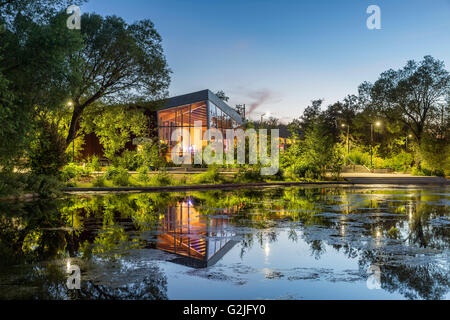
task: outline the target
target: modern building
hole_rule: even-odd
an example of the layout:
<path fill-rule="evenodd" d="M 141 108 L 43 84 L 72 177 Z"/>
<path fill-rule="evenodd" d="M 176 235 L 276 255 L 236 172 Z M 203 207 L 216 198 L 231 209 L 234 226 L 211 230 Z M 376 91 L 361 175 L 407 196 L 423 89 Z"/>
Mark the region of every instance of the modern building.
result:
<path fill-rule="evenodd" d="M 200 149 L 200 146 L 196 146 L 193 140 L 193 128 L 196 121 L 200 121 L 202 126 L 202 135 L 209 128 L 216 128 L 222 131 L 225 139 L 225 130 L 240 127 L 243 123 L 242 117 L 233 109 L 211 91 L 207 89 L 200 91 L 173 97 L 162 101 L 155 102 L 155 106 L 159 107 L 146 108 L 145 113 L 148 119 L 150 128 L 157 128 L 157 134 L 161 143 L 167 144 L 169 153 L 177 141 L 171 141 L 172 132 L 178 128 L 183 128 L 189 130 L 191 138 L 188 151 L 192 153 Z M 85 136 L 85 144 L 83 147 L 82 158 L 86 160 L 89 156 L 96 155 L 103 159 L 103 148 L 96 134 L 92 133 Z M 136 150 L 135 142 L 142 138 L 150 138 L 148 137 L 134 137 L 134 135 L 126 145 L 125 149 L 132 150 Z M 206 141 L 202 141 L 202 147 L 206 146 Z"/>
<path fill-rule="evenodd" d="M 188 152 L 197 152 L 202 147 L 206 146 L 206 141 L 202 141 L 202 146 L 195 145 L 193 132 L 195 122 L 201 122 L 202 132 L 202 136 L 207 129 L 212 128 L 216 128 L 220 130 L 225 138 L 226 129 L 233 129 L 242 126 L 243 120 L 241 116 L 210 90 L 206 89 L 201 91 L 173 97 L 168 99 L 164 106 L 157 111 L 158 127 L 158 135 L 161 142 L 167 144 L 169 148 L 169 152 L 177 142 L 171 140 L 172 132 L 178 128 L 184 128 L 188 130 L 190 134 L 189 148 Z"/>

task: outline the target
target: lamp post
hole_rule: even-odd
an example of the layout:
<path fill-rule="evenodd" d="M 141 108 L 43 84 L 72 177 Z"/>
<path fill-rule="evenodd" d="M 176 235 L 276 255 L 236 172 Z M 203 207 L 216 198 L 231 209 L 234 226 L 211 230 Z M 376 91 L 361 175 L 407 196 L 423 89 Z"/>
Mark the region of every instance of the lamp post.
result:
<path fill-rule="evenodd" d="M 373 127 L 374 123 L 371 123 L 371 131 L 370 148 L 371 164 L 371 169 L 373 172 Z M 376 123 L 375 121 L 375 126 L 379 127 L 381 124 L 380 120 L 379 122 L 378 120 Z"/>
<path fill-rule="evenodd" d="M 75 139 L 73 139 L 72 144 L 72 163 L 74 163 L 75 147 Z M 67 103 L 67 106 L 71 108 L 73 107 L 73 102 L 69 100 Z"/>
<path fill-rule="evenodd" d="M 408 151 L 408 138 L 411 138 L 413 136 L 410 134 L 406 136 L 406 138 L 405 151 Z"/>

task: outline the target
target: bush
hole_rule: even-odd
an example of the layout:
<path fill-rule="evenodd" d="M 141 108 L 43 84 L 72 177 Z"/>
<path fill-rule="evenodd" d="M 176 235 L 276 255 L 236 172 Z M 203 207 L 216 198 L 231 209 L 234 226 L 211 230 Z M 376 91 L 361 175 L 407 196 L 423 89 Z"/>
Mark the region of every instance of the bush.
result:
<path fill-rule="evenodd" d="M 0 197 L 12 195 L 19 196 L 27 186 L 27 175 L 20 173 L 16 173 L 9 170 L 6 171 L 0 170 Z"/>
<path fill-rule="evenodd" d="M 32 175 L 34 174 L 28 176 L 27 183 L 27 189 L 34 192 L 38 193 L 40 198 L 47 198 L 59 196 L 61 187 L 62 187 L 61 182 L 56 176 L 42 175 Z"/>
<path fill-rule="evenodd" d="M 97 177 L 93 182 L 93 186 L 96 187 L 104 187 L 105 185 L 105 177 L 101 175 Z"/>
<path fill-rule="evenodd" d="M 260 182 L 264 181 L 263 177 L 261 174 L 261 166 L 260 164 L 256 164 L 254 165 L 248 165 L 240 168 L 235 177 L 236 181 L 241 183 L 252 182 Z"/>
<path fill-rule="evenodd" d="M 319 179 L 321 176 L 321 172 L 319 167 L 313 164 L 303 160 L 299 160 L 301 161 L 298 161 L 293 165 L 292 172 L 297 178 L 315 179 Z"/>
<path fill-rule="evenodd" d="M 55 176 L 58 174 L 59 170 L 67 161 L 65 153 L 66 145 L 64 138 L 59 135 L 56 125 L 49 123 L 46 121 L 41 121 L 39 125 L 39 130 L 36 134 L 36 138 L 32 141 L 28 155 L 29 161 L 29 165 L 34 175 L 51 175 Z"/>
<path fill-rule="evenodd" d="M 112 181 L 114 185 L 119 186 L 128 186 L 129 184 L 129 178 L 130 176 L 127 169 L 123 168 L 117 168 L 117 173 L 112 177 Z"/>
<path fill-rule="evenodd" d="M 88 166 L 85 166 L 85 167 L 77 165 L 73 163 L 70 163 L 65 166 L 64 166 L 60 172 L 61 179 L 65 182 L 67 182 L 72 179 L 76 179 L 82 177 L 88 177 L 91 175 L 92 171 Z"/>
<path fill-rule="evenodd" d="M 123 151 L 120 157 L 116 157 L 113 161 L 113 162 L 115 166 L 125 168 L 131 171 L 135 171 L 136 170 L 143 165 L 143 159 L 141 155 L 136 151 L 126 150 L 124 151 Z"/>
<path fill-rule="evenodd" d="M 101 171 L 101 165 L 99 159 L 96 155 L 94 155 L 88 159 L 88 162 L 87 167 L 92 171 Z"/>
<path fill-rule="evenodd" d="M 141 158 L 142 156 L 142 164 L 148 166 L 153 166 L 154 170 L 158 170 L 167 166 L 167 163 L 165 159 L 162 155 L 166 152 L 167 146 L 164 145 L 160 147 L 157 141 L 153 141 L 151 142 L 147 142 L 142 145 Z"/>
<path fill-rule="evenodd" d="M 116 176 L 119 174 L 119 168 L 113 166 L 109 166 L 111 167 L 108 167 L 104 175 L 105 179 L 110 180 L 111 180 Z"/>
<path fill-rule="evenodd" d="M 201 184 L 210 183 L 214 184 L 217 183 L 221 183 L 223 180 L 217 167 L 213 165 L 212 165 L 210 166 L 209 166 L 206 172 L 200 174 L 195 177 L 194 182 L 197 183 Z"/>
<path fill-rule="evenodd" d="M 148 167 L 147 166 L 143 166 L 139 168 L 138 169 L 138 178 L 137 176 L 138 181 L 142 182 L 147 183 L 150 181 L 149 173 L 150 171 Z"/>
<path fill-rule="evenodd" d="M 159 186 L 164 186 L 173 185 L 175 184 L 173 179 L 167 172 L 163 171 L 164 172 L 160 172 L 152 177 L 151 182 L 152 185 Z"/>
<path fill-rule="evenodd" d="M 413 155 L 404 151 L 401 151 L 401 152 L 385 160 L 384 167 L 393 169 L 396 171 L 401 171 L 405 172 L 410 168 L 413 161 Z"/>

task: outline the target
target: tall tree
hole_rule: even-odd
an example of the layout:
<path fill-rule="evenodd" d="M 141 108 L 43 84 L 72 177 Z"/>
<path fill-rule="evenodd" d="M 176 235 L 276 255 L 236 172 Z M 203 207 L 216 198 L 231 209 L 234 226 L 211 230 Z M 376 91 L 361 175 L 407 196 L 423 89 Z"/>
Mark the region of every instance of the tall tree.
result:
<path fill-rule="evenodd" d="M 362 95 L 372 108 L 381 113 L 391 121 L 402 121 L 415 137 L 419 145 L 420 144 L 425 128 L 429 121 L 436 115 L 439 105 L 443 100 L 450 87 L 450 73 L 446 70 L 443 62 L 430 56 L 425 56 L 421 62 L 408 61 L 404 68 L 397 70 L 389 70 L 381 74 L 379 79 L 374 84 L 364 83 L 360 86 L 360 91 Z"/>
<path fill-rule="evenodd" d="M 104 18 L 96 14 L 83 14 L 81 22 L 82 27 L 81 32 L 85 40 L 85 46 L 78 54 L 79 58 L 73 67 L 75 73 L 80 75 L 79 81 L 74 81 L 72 92 L 73 110 L 66 140 L 67 146 L 76 138 L 79 127 L 79 122 L 85 110 L 95 102 L 101 102 L 107 104 L 131 104 L 164 98 L 170 81 L 169 75 L 170 71 L 166 62 L 161 44 L 161 38 L 155 29 L 153 23 L 149 20 L 142 20 L 129 25 L 122 19 L 116 16 L 109 16 Z M 83 63 L 78 63 L 80 59 Z"/>
<path fill-rule="evenodd" d="M 1 130 L 0 137 L 2 145 L 0 159 L 3 165 L 12 163 L 17 164 L 13 160 L 27 151 L 31 139 L 36 136 L 32 132 L 36 118 L 42 110 L 56 108 L 68 97 L 69 93 L 68 61 L 67 57 L 81 48 L 83 42 L 78 31 L 67 29 L 66 22 L 67 16 L 64 11 L 70 1 L 34 1 L 30 0 L 0 1 L 0 24 L 5 24 L 0 36 L 0 73 L 2 109 L 0 113 Z"/>

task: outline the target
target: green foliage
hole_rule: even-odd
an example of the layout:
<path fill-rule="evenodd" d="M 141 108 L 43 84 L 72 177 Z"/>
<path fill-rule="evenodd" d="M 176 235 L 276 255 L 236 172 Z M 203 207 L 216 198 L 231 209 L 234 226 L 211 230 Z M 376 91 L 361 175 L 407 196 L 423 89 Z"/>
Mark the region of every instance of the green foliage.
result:
<path fill-rule="evenodd" d="M 113 161 L 114 166 L 125 168 L 131 171 L 135 171 L 140 167 L 143 165 L 143 159 L 141 155 L 137 151 L 125 150 L 125 152 L 124 150 L 120 156 L 121 157 L 115 157 Z"/>
<path fill-rule="evenodd" d="M 57 175 L 60 168 L 66 163 L 65 148 L 65 141 L 59 134 L 56 126 L 45 121 L 42 121 L 40 130 L 36 133 L 36 137 L 32 143 L 30 149 L 28 156 L 29 158 L 29 165 L 33 173 L 36 174 Z"/>
<path fill-rule="evenodd" d="M 385 159 L 384 165 L 386 168 L 390 168 L 395 170 L 396 171 L 401 172 L 399 171 L 405 172 L 409 170 L 413 161 L 413 155 L 410 153 L 403 151 L 401 151 L 401 152 L 389 158 Z"/>
<path fill-rule="evenodd" d="M 207 171 L 202 173 L 198 175 L 194 178 L 194 183 L 203 184 L 214 184 L 223 182 L 223 180 L 219 171 L 218 167 L 213 165 L 210 165 L 207 170 Z"/>
<path fill-rule="evenodd" d="M 40 198 L 48 198 L 55 197 L 60 195 L 60 190 L 62 186 L 60 181 L 56 176 L 42 175 L 43 174 L 37 175 L 32 174 L 27 177 L 27 189 L 37 193 Z"/>
<path fill-rule="evenodd" d="M 149 175 L 150 171 L 148 167 L 147 166 L 143 166 L 139 168 L 138 169 L 138 181 L 145 183 L 147 183 L 150 181 L 150 177 Z"/>
<path fill-rule="evenodd" d="M 444 176 L 446 172 L 450 172 L 450 145 L 449 140 L 450 132 L 450 128 L 446 126 L 446 128 L 442 130 L 434 135 L 426 133 L 423 138 L 420 147 L 420 157 L 424 160 L 423 167 L 428 168 L 426 167 L 433 168 L 436 172 L 433 174 Z"/>
<path fill-rule="evenodd" d="M 88 177 L 92 174 L 92 169 L 88 166 L 81 166 L 74 163 L 70 163 L 65 166 L 64 166 L 60 172 L 62 180 L 66 182 L 73 179 L 77 179 L 81 177 Z"/>
<path fill-rule="evenodd" d="M 114 159 L 124 149 L 127 142 L 129 142 L 132 136 L 145 136 L 148 130 L 148 121 L 142 109 L 132 109 L 122 106 L 116 106 L 107 107 L 95 105 L 85 113 L 81 126 L 85 133 L 95 132 L 104 149 L 105 156 L 109 159 Z"/>
<path fill-rule="evenodd" d="M 27 175 L 18 173 L 15 173 L 11 170 L 0 170 L 0 197 L 13 196 L 17 196 L 21 194 L 25 190 L 27 186 Z"/>
<path fill-rule="evenodd" d="M 129 180 L 130 176 L 127 169 L 124 168 L 111 166 L 107 170 L 104 175 L 104 178 L 112 181 L 114 185 L 121 186 L 127 186 L 130 184 Z"/>
<path fill-rule="evenodd" d="M 113 166 L 109 166 L 106 171 L 104 175 L 105 179 L 110 180 L 111 180 L 116 176 L 119 174 L 119 168 Z"/>
<path fill-rule="evenodd" d="M 105 187 L 105 177 L 102 175 L 100 175 L 96 177 L 92 184 L 94 188 L 95 187 Z"/>
<path fill-rule="evenodd" d="M 152 166 L 154 170 L 158 170 L 167 166 L 166 158 L 160 155 L 165 154 L 167 149 L 167 145 L 159 145 L 157 140 L 153 140 L 150 142 L 145 142 L 142 146 L 142 150 L 141 152 L 143 160 L 143 165 Z"/>
<path fill-rule="evenodd" d="M 114 185 L 119 186 L 127 186 L 131 183 L 130 182 L 129 180 L 130 176 L 128 172 L 127 169 L 123 168 L 118 168 L 117 173 L 112 177 L 112 181 Z"/>
<path fill-rule="evenodd" d="M 88 160 L 87 166 L 93 171 L 100 171 L 101 169 L 101 164 L 98 157 L 99 156 L 93 155 Z"/>
<path fill-rule="evenodd" d="M 174 185 L 175 183 L 174 179 L 165 171 L 162 171 L 152 177 L 150 184 L 156 186 L 165 186 Z"/>
<path fill-rule="evenodd" d="M 130 131 L 137 136 L 141 136 L 138 128 L 134 124 L 142 127 L 148 122 L 144 120 L 136 122 L 137 118 L 143 119 L 141 110 L 122 107 L 120 105 L 140 104 L 144 101 L 155 100 L 164 97 L 170 81 L 168 68 L 163 52 L 161 37 L 150 20 L 141 20 L 129 25 L 122 18 L 115 16 L 103 17 L 97 14 L 83 14 L 81 21 L 82 28 L 81 33 L 85 40 L 85 45 L 79 54 L 83 59 L 83 63 L 78 68 L 80 75 L 84 75 L 83 81 L 74 86 L 73 90 L 79 99 L 74 101 L 74 108 L 67 138 L 68 143 L 75 137 L 77 130 L 77 124 L 82 114 L 81 125 L 86 119 L 86 111 L 97 116 L 91 117 L 96 127 L 96 132 L 105 148 L 106 157 L 111 158 L 123 148 L 125 140 L 130 138 Z M 100 108 L 96 106 L 100 101 L 117 107 Z"/>
<path fill-rule="evenodd" d="M 261 166 L 258 162 L 258 164 L 252 165 L 247 165 L 240 167 L 238 171 L 235 176 L 234 181 L 241 183 L 260 182 L 264 181 L 264 176 L 261 175 Z"/>
<path fill-rule="evenodd" d="M 370 164 L 370 153 L 363 150 L 358 146 L 354 146 L 350 151 L 348 155 L 345 159 L 346 159 L 346 163 L 351 164 L 360 165 L 364 165 L 369 166 Z"/>

